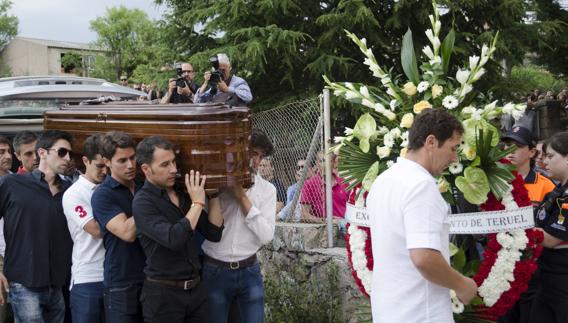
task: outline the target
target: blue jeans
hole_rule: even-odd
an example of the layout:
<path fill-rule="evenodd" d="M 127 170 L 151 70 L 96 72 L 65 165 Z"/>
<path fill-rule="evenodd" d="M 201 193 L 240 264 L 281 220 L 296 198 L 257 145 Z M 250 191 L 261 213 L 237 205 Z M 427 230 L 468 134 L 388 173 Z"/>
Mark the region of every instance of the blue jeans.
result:
<path fill-rule="evenodd" d="M 74 284 L 70 292 L 70 306 L 73 323 L 97 323 L 104 322 L 103 286 L 103 282 L 95 282 L 89 283 Z"/>
<path fill-rule="evenodd" d="M 45 322 L 49 323 L 53 322 L 60 323 L 64 322 L 65 312 L 65 304 L 63 298 L 61 287 L 28 288 L 19 283 L 11 282 L 10 285 L 9 296 L 14 314 L 15 322 L 30 323 L 41 323 Z"/>
<path fill-rule="evenodd" d="M 141 305 L 140 300 L 140 296 L 142 287 L 142 283 L 138 284 L 132 284 L 119 287 L 104 287 L 104 295 L 105 317 L 107 323 L 134 323 L 143 322 Z"/>
<path fill-rule="evenodd" d="M 230 269 L 205 261 L 203 268 L 203 280 L 206 286 L 208 293 L 209 322 L 214 323 L 226 323 L 228 318 L 228 314 L 231 303 L 235 301 L 241 316 L 241 322 L 254 323 L 260 323 L 264 322 L 264 289 L 260 266 L 258 262 L 251 266 L 240 269 Z"/>

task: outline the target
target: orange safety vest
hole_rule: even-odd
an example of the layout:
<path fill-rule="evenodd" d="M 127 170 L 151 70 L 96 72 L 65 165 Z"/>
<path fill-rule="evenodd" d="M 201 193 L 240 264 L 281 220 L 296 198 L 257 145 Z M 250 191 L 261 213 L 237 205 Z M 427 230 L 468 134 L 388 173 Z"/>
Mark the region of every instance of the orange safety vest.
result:
<path fill-rule="evenodd" d="M 552 181 L 538 172 L 534 171 L 534 169 L 531 169 L 525 178 L 525 187 L 528 191 L 529 198 L 534 206 L 539 205 L 543 200 L 546 194 L 552 191 L 556 186 Z"/>

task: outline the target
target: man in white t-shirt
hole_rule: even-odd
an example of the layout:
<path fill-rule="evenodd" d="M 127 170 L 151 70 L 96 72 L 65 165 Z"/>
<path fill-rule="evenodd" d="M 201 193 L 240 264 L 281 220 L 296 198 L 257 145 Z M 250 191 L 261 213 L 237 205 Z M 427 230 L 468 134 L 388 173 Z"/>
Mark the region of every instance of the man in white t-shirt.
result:
<path fill-rule="evenodd" d="M 461 301 L 468 304 L 477 293 L 476 283 L 471 279 L 460 274 L 449 266 L 449 226 L 447 217 L 449 208 L 439 192 L 435 177 L 440 176 L 449 164 L 457 160 L 457 148 L 461 141 L 463 130 L 461 122 L 443 109 L 428 109 L 417 116 L 409 132 L 408 153 L 376 179 L 367 198 L 367 207 L 370 212 L 372 245 L 374 262 L 371 298 L 373 322 L 378 323 L 402 322 L 407 323 L 440 323 L 453 322 L 449 289 L 453 289 Z"/>
<path fill-rule="evenodd" d="M 77 323 L 90 322 L 88 323 L 104 322 L 103 289 L 103 263 L 105 254 L 99 226 L 93 217 L 91 205 L 91 197 L 97 185 L 105 179 L 108 170 L 100 153 L 100 140 L 102 135 L 98 134 L 87 138 L 84 143 L 82 160 L 86 167 L 85 174 L 80 176 L 78 180 L 64 193 L 62 202 L 70 233 L 73 240 L 72 265 L 72 275 L 70 287 L 70 306 L 73 323 Z"/>

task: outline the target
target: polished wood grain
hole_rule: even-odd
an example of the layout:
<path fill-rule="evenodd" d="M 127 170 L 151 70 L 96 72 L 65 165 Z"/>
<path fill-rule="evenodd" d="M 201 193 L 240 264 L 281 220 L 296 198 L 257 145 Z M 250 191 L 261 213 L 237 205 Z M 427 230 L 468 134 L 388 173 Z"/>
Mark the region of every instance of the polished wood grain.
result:
<path fill-rule="evenodd" d="M 230 107 L 220 104 L 200 104 L 154 105 L 135 103 L 108 104 L 64 107 L 58 110 L 48 111 L 44 114 L 44 129 L 56 129 L 71 132 L 74 137 L 73 150 L 81 154 L 84 140 L 92 134 L 117 130 L 126 132 L 137 142 L 148 136 L 158 135 L 174 143 L 176 147 L 178 169 L 180 181 L 183 175 L 191 169 L 198 170 L 207 176 L 207 189 L 215 189 L 240 183 L 248 187 L 251 181 L 250 164 L 250 137 L 251 127 L 249 109 L 242 107 Z M 78 155 L 77 165 L 82 164 Z"/>

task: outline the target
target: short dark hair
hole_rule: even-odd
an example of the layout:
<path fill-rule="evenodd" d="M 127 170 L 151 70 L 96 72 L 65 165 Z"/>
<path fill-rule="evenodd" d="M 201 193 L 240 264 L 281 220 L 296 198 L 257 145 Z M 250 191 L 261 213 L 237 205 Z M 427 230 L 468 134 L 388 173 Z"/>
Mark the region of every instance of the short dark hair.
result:
<path fill-rule="evenodd" d="M 0 135 L 0 144 L 5 144 L 11 147 L 11 142 L 4 136 Z"/>
<path fill-rule="evenodd" d="M 45 130 L 38 139 L 35 147 L 36 151 L 41 148 L 46 150 L 51 148 L 58 140 L 65 140 L 72 144 L 73 138 L 71 134 L 65 131 L 55 130 Z"/>
<path fill-rule="evenodd" d="M 101 141 L 101 150 L 102 156 L 110 160 L 116 152 L 117 148 L 125 149 L 128 148 L 136 148 L 136 145 L 133 139 L 129 135 L 124 132 L 118 131 L 111 131 L 104 135 Z"/>
<path fill-rule="evenodd" d="M 560 132 L 556 133 L 549 138 L 546 145 L 546 149 L 551 148 L 555 151 L 559 153 L 560 155 L 565 156 L 568 154 L 568 131 L 562 131 L 564 132 Z M 544 144 L 543 147 L 544 149 Z"/>
<path fill-rule="evenodd" d="M 136 160 L 139 165 L 146 164 L 151 164 L 153 160 L 153 154 L 156 148 L 167 150 L 173 150 L 174 146 L 171 142 L 159 136 L 152 136 L 144 138 L 141 142 L 139 142 L 136 148 L 137 153 L 136 156 Z"/>
<path fill-rule="evenodd" d="M 273 151 L 274 151 L 274 147 L 270 139 L 263 130 L 262 130 L 258 128 L 253 128 L 251 132 L 251 144 L 253 148 L 254 149 L 258 148 L 263 150 L 266 156 L 272 155 Z"/>
<path fill-rule="evenodd" d="M 90 161 L 91 161 L 97 158 L 95 157 L 100 154 L 102 156 L 101 148 L 104 135 L 103 133 L 98 133 L 88 137 L 85 141 L 83 145 L 83 155 Z"/>
<path fill-rule="evenodd" d="M 462 123 L 454 116 L 448 112 L 442 109 L 427 109 L 418 114 L 409 131 L 409 135 L 408 150 L 417 150 L 424 146 L 426 138 L 430 135 L 434 135 L 439 142 L 440 148 L 445 142 L 445 141 L 452 137 L 455 131 L 456 132 L 463 135 L 464 129 Z"/>
<path fill-rule="evenodd" d="M 15 136 L 13 140 L 13 147 L 15 152 L 19 154 L 20 152 L 20 146 L 23 144 L 29 144 L 37 140 L 38 139 L 38 135 L 32 131 L 24 130 L 25 131 L 18 132 Z"/>

